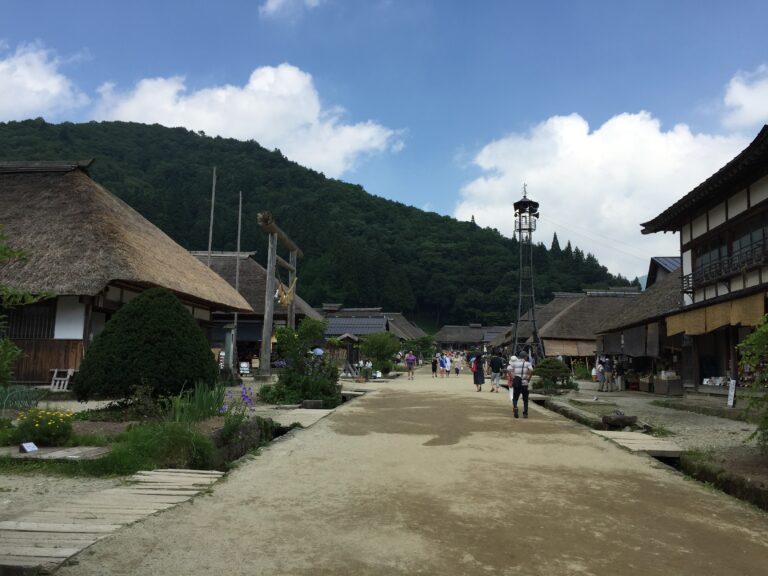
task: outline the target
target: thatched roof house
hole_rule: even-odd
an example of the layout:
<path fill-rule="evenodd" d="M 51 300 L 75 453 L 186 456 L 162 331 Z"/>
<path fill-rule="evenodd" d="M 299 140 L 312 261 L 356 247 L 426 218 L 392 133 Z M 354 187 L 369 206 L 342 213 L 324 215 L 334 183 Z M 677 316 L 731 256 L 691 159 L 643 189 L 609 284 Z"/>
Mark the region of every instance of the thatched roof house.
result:
<path fill-rule="evenodd" d="M 471 324 L 466 326 L 450 325 L 445 325 L 435 334 L 434 339 L 442 349 L 467 349 L 485 346 L 489 345 L 493 341 L 501 334 L 505 333 L 509 328 L 509 326 L 483 326 L 480 324 Z"/>
<path fill-rule="evenodd" d="M 148 287 L 162 286 L 175 292 L 195 317 L 203 322 L 208 321 L 212 310 L 251 311 L 250 305 L 235 290 L 132 208 L 94 181 L 87 173 L 88 162 L 0 162 L 0 225 L 9 245 L 24 250 L 27 257 L 0 266 L 0 284 L 35 293 L 51 292 L 57 298 L 13 311 L 9 319 L 9 334 L 25 352 L 25 357 L 15 368 L 17 380 L 47 381 L 50 368 L 77 368 L 87 345 L 120 306 Z"/>
<path fill-rule="evenodd" d="M 265 296 L 267 275 L 266 269 L 253 258 L 254 252 L 241 252 L 239 270 L 239 292 L 245 298 L 252 309 L 252 315 L 263 317 L 264 313 Z M 236 283 L 238 254 L 234 252 L 211 252 L 210 268 L 234 288 Z M 297 294 L 295 298 L 295 307 L 297 320 L 303 317 L 308 317 L 314 319 L 323 319 L 321 315 Z M 286 319 L 288 314 L 287 306 L 275 301 L 274 314 L 274 319 Z M 208 251 L 192 251 L 191 254 L 199 260 L 203 265 L 207 265 L 208 257 Z"/>
<path fill-rule="evenodd" d="M 388 321 L 390 331 L 401 340 L 415 340 L 427 336 L 426 332 L 409 320 L 401 313 L 384 313 Z"/>
<path fill-rule="evenodd" d="M 380 332 L 389 332 L 402 341 L 412 340 L 428 335 L 415 324 L 407 319 L 402 313 L 383 312 L 381 307 L 346 308 L 339 304 L 324 304 L 320 312 L 325 316 L 327 322 L 326 337 L 335 337 L 346 333 L 358 336 Z"/>
<path fill-rule="evenodd" d="M 676 349 L 680 347 L 680 338 L 673 339 L 667 335 L 665 318 L 682 309 L 681 270 L 679 269 L 658 280 L 634 300 L 632 307 L 627 307 L 612 319 L 606 320 L 599 330 L 601 334 L 599 345 L 600 352 L 608 354 L 623 354 L 634 357 L 643 357 L 658 358 L 662 356 L 665 346 L 673 345 Z"/>
<path fill-rule="evenodd" d="M 546 356 L 555 356 L 586 357 L 593 356 L 598 350 L 597 335 L 604 324 L 620 315 L 629 307 L 633 306 L 640 294 L 639 292 L 608 291 L 589 291 L 577 299 L 570 295 L 561 298 L 569 304 L 539 328 L 539 335 L 543 343 Z"/>

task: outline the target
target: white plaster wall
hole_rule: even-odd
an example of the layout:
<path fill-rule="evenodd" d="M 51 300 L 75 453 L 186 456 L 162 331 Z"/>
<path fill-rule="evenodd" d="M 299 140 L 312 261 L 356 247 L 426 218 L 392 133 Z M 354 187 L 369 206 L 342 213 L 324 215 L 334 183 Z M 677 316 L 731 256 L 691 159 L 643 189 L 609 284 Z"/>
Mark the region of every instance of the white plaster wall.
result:
<path fill-rule="evenodd" d="M 77 296 L 62 296 L 57 299 L 56 318 L 54 333 L 54 339 L 72 339 L 79 340 L 83 339 L 85 316 L 85 305 L 79 302 Z"/>
<path fill-rule="evenodd" d="M 703 289 L 698 289 L 694 291 L 694 302 L 697 303 L 703 301 L 705 297 L 705 294 Z"/>
<path fill-rule="evenodd" d="M 688 250 L 682 253 L 682 274 L 687 275 L 692 273 L 692 250 Z"/>
<path fill-rule="evenodd" d="M 208 321 L 211 317 L 210 310 L 202 308 L 194 307 L 194 318 Z"/>
<path fill-rule="evenodd" d="M 746 288 L 756 286 L 760 283 L 760 270 L 753 270 L 748 272 L 746 278 Z"/>
<path fill-rule="evenodd" d="M 698 217 L 693 220 L 692 225 L 692 238 L 696 238 L 706 233 L 707 231 L 707 217 L 706 213 Z"/>
<path fill-rule="evenodd" d="M 693 297 L 689 294 L 684 294 L 683 297 L 683 306 L 687 306 L 692 304 L 695 302 L 694 301 Z"/>
<path fill-rule="evenodd" d="M 716 286 L 718 296 L 721 296 L 729 293 L 729 287 L 728 282 L 727 280 L 722 282 L 718 282 Z"/>
<path fill-rule="evenodd" d="M 717 289 L 715 285 L 710 285 L 705 287 L 705 299 L 709 299 L 713 298 L 717 296 Z"/>
<path fill-rule="evenodd" d="M 683 225 L 681 233 L 682 241 L 683 244 L 686 244 L 691 241 L 691 227 L 690 223 L 687 223 Z"/>
<path fill-rule="evenodd" d="M 709 229 L 711 230 L 720 225 L 726 222 L 726 208 L 725 201 L 709 211 Z"/>
<path fill-rule="evenodd" d="M 731 279 L 731 288 L 733 291 L 740 290 L 744 288 L 744 281 L 742 276 L 736 276 Z"/>
<path fill-rule="evenodd" d="M 742 190 L 731 197 L 728 201 L 728 215 L 730 219 L 737 215 L 743 212 L 747 209 L 747 190 Z"/>
<path fill-rule="evenodd" d="M 768 176 L 766 176 L 757 181 L 750 186 L 750 195 L 751 205 L 753 206 L 768 199 Z"/>

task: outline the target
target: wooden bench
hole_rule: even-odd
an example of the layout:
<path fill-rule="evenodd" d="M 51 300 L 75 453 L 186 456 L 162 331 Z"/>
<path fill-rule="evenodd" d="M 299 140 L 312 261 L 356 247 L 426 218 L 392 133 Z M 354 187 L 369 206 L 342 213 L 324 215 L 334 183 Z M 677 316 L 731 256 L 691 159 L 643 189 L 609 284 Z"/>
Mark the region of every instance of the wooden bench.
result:
<path fill-rule="evenodd" d="M 71 369 L 51 369 L 52 374 L 53 372 L 50 388 L 51 392 L 64 392 L 68 391 L 69 382 L 77 370 L 69 368 Z"/>

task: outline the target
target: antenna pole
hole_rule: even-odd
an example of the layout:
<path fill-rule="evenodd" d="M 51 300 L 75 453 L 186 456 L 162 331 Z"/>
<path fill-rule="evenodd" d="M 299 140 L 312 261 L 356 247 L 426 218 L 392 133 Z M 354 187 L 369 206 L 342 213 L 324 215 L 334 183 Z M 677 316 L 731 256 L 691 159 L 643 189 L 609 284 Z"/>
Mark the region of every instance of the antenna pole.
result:
<path fill-rule="evenodd" d="M 212 237 L 213 232 L 214 212 L 215 201 L 216 181 L 216 166 L 213 166 L 213 173 L 212 186 L 211 205 L 209 231 L 208 247 L 207 262 L 209 269 L 211 265 Z"/>

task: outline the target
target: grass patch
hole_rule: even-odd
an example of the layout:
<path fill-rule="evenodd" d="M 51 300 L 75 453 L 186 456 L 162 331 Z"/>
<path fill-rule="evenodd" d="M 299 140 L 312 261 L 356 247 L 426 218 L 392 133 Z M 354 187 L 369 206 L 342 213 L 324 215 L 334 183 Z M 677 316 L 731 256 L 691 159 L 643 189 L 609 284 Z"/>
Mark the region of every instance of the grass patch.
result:
<path fill-rule="evenodd" d="M 8 457 L 0 458 L 0 473 L 43 473 L 67 476 L 118 476 L 132 474 L 140 470 L 151 470 L 157 468 L 179 468 L 210 469 L 214 467 L 216 450 L 210 438 L 186 425 L 177 423 L 158 423 L 135 426 L 119 436 L 117 442 L 109 454 L 102 458 L 95 460 L 57 462 L 31 459 L 15 459 Z M 85 440 L 90 445 L 99 438 L 83 435 L 74 441 Z"/>
<path fill-rule="evenodd" d="M 670 437 L 675 435 L 675 433 L 663 426 L 659 425 L 653 425 L 651 433 L 651 436 L 662 438 L 665 437 Z"/>

